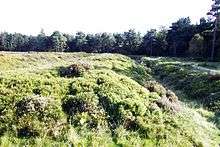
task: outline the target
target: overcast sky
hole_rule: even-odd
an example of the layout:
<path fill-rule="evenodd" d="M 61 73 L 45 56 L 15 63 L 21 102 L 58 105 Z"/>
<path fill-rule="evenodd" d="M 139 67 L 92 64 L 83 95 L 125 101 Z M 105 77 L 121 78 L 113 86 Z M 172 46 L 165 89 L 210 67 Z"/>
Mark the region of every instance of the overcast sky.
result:
<path fill-rule="evenodd" d="M 128 30 L 129 28 L 133 28 L 144 33 L 148 28 L 157 28 L 162 25 L 164 26 L 168 26 L 179 18 L 190 16 L 190 17 L 194 23 L 199 21 L 200 17 L 205 16 L 211 5 L 211 0 L 0 0 L 0 31 L 16 32 L 35 35 L 40 32 L 42 27 L 48 35 L 55 30 L 67 33 L 75 33 L 76 31 L 93 32 L 119 32 Z"/>

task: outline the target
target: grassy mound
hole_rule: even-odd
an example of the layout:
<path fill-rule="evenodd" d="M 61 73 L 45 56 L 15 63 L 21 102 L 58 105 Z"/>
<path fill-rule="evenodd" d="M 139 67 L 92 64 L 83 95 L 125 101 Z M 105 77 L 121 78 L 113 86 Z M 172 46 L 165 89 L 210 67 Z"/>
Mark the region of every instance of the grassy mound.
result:
<path fill-rule="evenodd" d="M 71 65 L 78 65 L 83 68 L 82 62 L 74 60 L 77 54 L 64 55 L 48 54 L 45 60 L 58 59 L 50 67 L 41 69 L 34 59 L 29 66 L 20 64 L 18 68 L 13 70 L 12 66 L 8 66 L 0 75 L 0 133 L 1 137 L 0 142 L 1 146 L 11 146 L 15 145 L 26 146 L 30 145 L 39 146 L 65 146 L 72 145 L 77 146 L 81 145 L 86 146 L 168 146 L 217 146 L 218 142 L 218 130 L 197 113 L 187 107 L 181 106 L 176 95 L 153 80 L 149 69 L 137 64 L 129 58 L 119 55 L 103 54 L 99 55 L 87 54 L 78 54 L 83 61 L 91 64 L 92 68 L 83 70 L 83 74 L 77 74 L 77 76 L 60 76 L 60 67 L 65 67 L 64 69 L 70 69 Z M 23 66 L 27 69 L 35 67 L 36 70 L 29 72 L 24 72 Z M 29 57 L 30 59 L 39 57 L 34 54 Z M 26 55 L 16 55 L 26 59 Z"/>

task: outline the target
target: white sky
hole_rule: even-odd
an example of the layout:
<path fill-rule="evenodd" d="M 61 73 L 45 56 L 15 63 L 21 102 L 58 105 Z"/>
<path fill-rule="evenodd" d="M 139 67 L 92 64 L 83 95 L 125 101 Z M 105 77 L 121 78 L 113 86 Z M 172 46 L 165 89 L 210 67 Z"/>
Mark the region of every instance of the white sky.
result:
<path fill-rule="evenodd" d="M 120 32 L 128 30 L 129 28 L 133 28 L 139 31 L 144 32 L 150 28 L 157 28 L 162 25 L 164 26 L 168 26 L 179 18 L 190 16 L 190 17 L 194 23 L 199 21 L 200 17 L 205 16 L 211 5 L 211 0 L 0 0 L 0 31 L 16 32 L 28 34 L 38 34 L 42 27 L 46 33 L 50 33 L 57 29 L 62 32 L 75 33 L 76 31 L 93 32 Z"/>

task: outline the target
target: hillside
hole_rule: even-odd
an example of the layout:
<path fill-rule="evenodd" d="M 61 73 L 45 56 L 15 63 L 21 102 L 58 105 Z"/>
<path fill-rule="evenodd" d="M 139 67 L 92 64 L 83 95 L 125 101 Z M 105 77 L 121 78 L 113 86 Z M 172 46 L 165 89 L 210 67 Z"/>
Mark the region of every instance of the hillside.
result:
<path fill-rule="evenodd" d="M 219 62 L 197 62 L 183 59 L 173 58 L 148 58 L 144 57 L 139 59 L 142 64 L 152 69 L 152 75 L 160 81 L 165 85 L 172 89 L 176 91 L 175 93 L 180 93 L 178 97 L 185 101 L 189 104 L 196 109 L 200 109 L 201 108 L 209 111 L 209 115 L 207 115 L 208 119 L 213 121 L 220 128 L 220 77 Z"/>
<path fill-rule="evenodd" d="M 179 82 L 174 80 L 179 78 L 184 74 L 174 73 L 179 77 L 167 76 L 179 70 L 173 67 L 168 69 L 160 64 L 147 59 L 142 58 L 142 63 L 137 62 L 128 57 L 117 54 L 97 54 L 75 53 L 18 53 L 0 52 L 0 145 L 3 146 L 97 146 L 162 146 L 166 147 L 171 146 L 218 146 L 220 143 L 220 131 L 210 120 L 197 110 L 187 105 L 178 99 L 175 93 L 165 87 L 161 84 L 162 80 L 158 75 L 162 75 L 168 78 L 176 84 Z M 217 113 L 214 106 L 206 106 L 213 112 Z M 207 92 L 203 87 L 200 89 L 201 95 Z M 217 87 L 215 90 L 208 89 L 210 93 L 218 91 Z M 192 92 L 186 96 L 193 96 L 197 94 Z M 172 83 L 169 85 L 177 86 Z M 185 90 L 180 89 L 187 94 Z M 208 83 L 201 83 L 205 85 Z"/>

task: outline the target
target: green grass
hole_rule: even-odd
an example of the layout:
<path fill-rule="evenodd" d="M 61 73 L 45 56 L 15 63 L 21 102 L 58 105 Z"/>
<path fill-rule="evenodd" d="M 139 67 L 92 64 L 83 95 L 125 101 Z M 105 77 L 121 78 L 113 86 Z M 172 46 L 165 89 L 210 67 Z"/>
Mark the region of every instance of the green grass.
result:
<path fill-rule="evenodd" d="M 214 75 L 210 75 L 207 71 L 208 69 L 213 70 L 209 67 L 205 67 L 208 68 L 204 70 L 200 70 L 194 67 L 204 66 L 197 62 L 185 61 L 180 59 L 166 58 L 157 58 L 153 59 L 149 58 L 142 58 L 142 62 L 148 67 L 152 69 L 154 76 L 156 77 L 166 85 L 167 85 L 176 91 L 180 91 L 184 95 L 182 100 L 183 100 L 196 106 L 192 107 L 199 107 L 210 111 L 214 113 L 213 117 L 208 119 L 215 123 L 220 128 L 219 114 L 220 106 L 220 79 Z M 205 64 L 214 66 L 217 63 L 210 63 L 206 62 Z M 214 71 L 218 74 L 218 69 Z"/>
<path fill-rule="evenodd" d="M 219 130 L 211 123 L 207 122 L 209 114 L 195 110 L 180 104 L 175 95 L 154 80 L 151 69 L 137 63 L 128 57 L 116 54 L 96 54 L 74 53 L 1 53 L 0 58 L 0 141 L 1 146 L 67 146 L 71 145 L 76 146 L 166 146 L 218 146 L 219 142 Z M 64 69 L 69 75 L 62 75 L 60 69 Z M 74 65 L 77 68 L 73 70 L 70 65 Z M 75 74 L 79 69 L 81 74 Z M 87 70 L 84 65 L 89 67 Z"/>

